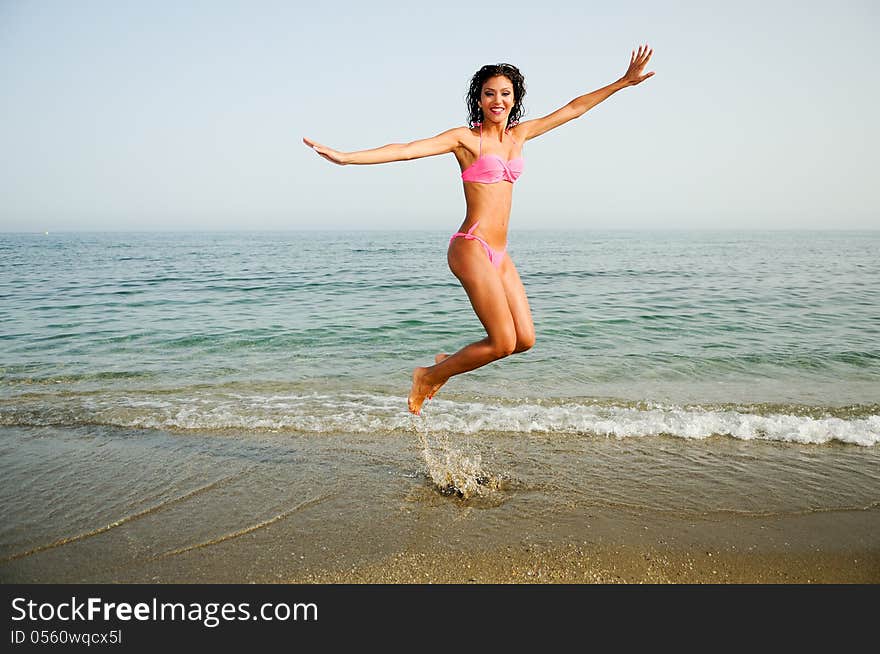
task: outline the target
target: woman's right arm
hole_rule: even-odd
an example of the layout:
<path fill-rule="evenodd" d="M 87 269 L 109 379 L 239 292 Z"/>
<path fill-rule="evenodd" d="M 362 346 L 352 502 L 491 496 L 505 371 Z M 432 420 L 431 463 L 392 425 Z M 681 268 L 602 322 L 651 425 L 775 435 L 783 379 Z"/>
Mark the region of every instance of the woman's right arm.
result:
<path fill-rule="evenodd" d="M 361 165 L 394 162 L 444 154 L 452 151 L 459 146 L 463 134 L 468 128 L 460 127 L 448 130 L 436 136 L 403 144 L 390 144 L 374 149 L 352 152 L 340 152 L 304 137 L 303 142 L 327 160 L 340 165 L 355 164 Z"/>

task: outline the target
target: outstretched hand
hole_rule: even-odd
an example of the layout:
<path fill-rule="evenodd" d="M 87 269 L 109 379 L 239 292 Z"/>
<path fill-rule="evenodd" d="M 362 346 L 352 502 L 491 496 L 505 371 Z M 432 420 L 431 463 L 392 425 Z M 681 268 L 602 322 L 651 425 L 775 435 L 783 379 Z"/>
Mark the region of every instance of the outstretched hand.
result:
<path fill-rule="evenodd" d="M 307 146 L 311 148 L 322 157 L 331 162 L 340 165 L 347 165 L 343 158 L 343 153 L 337 151 L 304 137 L 303 141 Z"/>
<path fill-rule="evenodd" d="M 655 74 L 655 72 L 642 73 L 645 67 L 653 54 L 653 50 L 646 44 L 643 46 L 639 46 L 638 50 L 633 50 L 629 67 L 621 80 L 629 86 L 637 85 Z"/>

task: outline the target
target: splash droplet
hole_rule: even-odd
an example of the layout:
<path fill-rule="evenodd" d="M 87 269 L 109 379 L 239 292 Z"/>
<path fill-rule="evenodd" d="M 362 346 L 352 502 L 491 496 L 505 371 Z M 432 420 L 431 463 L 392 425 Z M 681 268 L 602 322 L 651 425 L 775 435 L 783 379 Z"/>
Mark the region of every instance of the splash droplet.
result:
<path fill-rule="evenodd" d="M 463 499 L 484 495 L 500 488 L 500 480 L 483 469 L 481 454 L 450 446 L 448 435 L 444 433 L 437 434 L 435 441 L 436 445 L 432 447 L 429 437 L 430 433 L 426 421 L 415 421 L 416 431 L 420 440 L 425 467 L 425 472 L 442 495 L 455 495 Z"/>

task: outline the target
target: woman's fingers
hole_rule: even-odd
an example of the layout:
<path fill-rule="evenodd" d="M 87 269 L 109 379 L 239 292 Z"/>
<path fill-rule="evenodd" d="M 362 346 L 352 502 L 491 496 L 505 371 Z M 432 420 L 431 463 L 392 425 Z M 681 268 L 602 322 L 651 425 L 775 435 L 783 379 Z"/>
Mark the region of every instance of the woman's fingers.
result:
<path fill-rule="evenodd" d="M 303 141 L 307 146 L 312 148 L 315 149 L 323 148 L 324 146 L 312 140 L 305 137 L 303 137 Z"/>
<path fill-rule="evenodd" d="M 648 44 L 644 44 L 639 46 L 637 50 L 632 50 L 631 62 L 642 61 L 642 60 L 647 61 L 650 57 L 653 51 Z"/>
<path fill-rule="evenodd" d="M 303 137 L 303 141 L 307 146 L 311 148 L 320 156 L 333 163 L 339 164 L 340 163 L 334 155 L 335 151 L 312 140 L 305 137 Z"/>
<path fill-rule="evenodd" d="M 630 64 L 623 78 L 629 85 L 635 85 L 654 75 L 653 71 L 643 75 L 643 70 L 653 54 L 653 49 L 646 43 L 632 50 Z"/>
<path fill-rule="evenodd" d="M 303 137 L 303 141 L 307 146 L 311 148 L 320 156 L 330 162 L 339 165 L 344 165 L 341 159 L 341 154 L 331 148 L 322 145 L 310 139 Z"/>
<path fill-rule="evenodd" d="M 644 46 L 640 45 L 638 48 L 631 51 L 630 70 L 639 70 L 648 60 L 653 52 L 646 43 Z"/>
<path fill-rule="evenodd" d="M 323 156 L 324 153 L 330 151 L 331 149 L 312 140 L 305 137 L 303 137 L 303 141 L 306 145 L 314 150 Z"/>
<path fill-rule="evenodd" d="M 640 81 L 650 76 L 641 76 L 641 74 L 643 69 L 651 59 L 651 55 L 654 55 L 654 50 L 646 42 L 644 45 L 640 45 L 637 49 L 633 50 L 630 57 L 629 66 L 630 72 L 641 78 Z"/>
<path fill-rule="evenodd" d="M 642 67 L 643 68 L 646 66 L 651 57 L 653 53 L 653 49 L 650 49 L 646 44 L 645 48 L 646 48 L 643 56 Z M 654 75 L 654 71 L 648 73 L 642 77 L 642 81 Z"/>

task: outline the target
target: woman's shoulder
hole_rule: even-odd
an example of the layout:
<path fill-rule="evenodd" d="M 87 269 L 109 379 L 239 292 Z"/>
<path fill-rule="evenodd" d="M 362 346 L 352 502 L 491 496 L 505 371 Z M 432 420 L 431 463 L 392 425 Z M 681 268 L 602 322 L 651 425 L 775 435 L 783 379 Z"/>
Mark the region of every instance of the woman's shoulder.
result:
<path fill-rule="evenodd" d="M 445 141 L 454 143 L 454 147 L 461 147 L 467 139 L 471 136 L 472 130 L 467 127 L 461 126 L 453 127 L 442 132 L 433 138 L 438 139 L 442 139 Z"/>
<path fill-rule="evenodd" d="M 472 145 L 471 141 L 475 138 L 478 138 L 478 128 L 473 128 L 465 126 L 459 126 L 448 129 L 445 133 L 450 139 L 455 141 L 455 149 L 463 148 L 468 149 Z"/>

